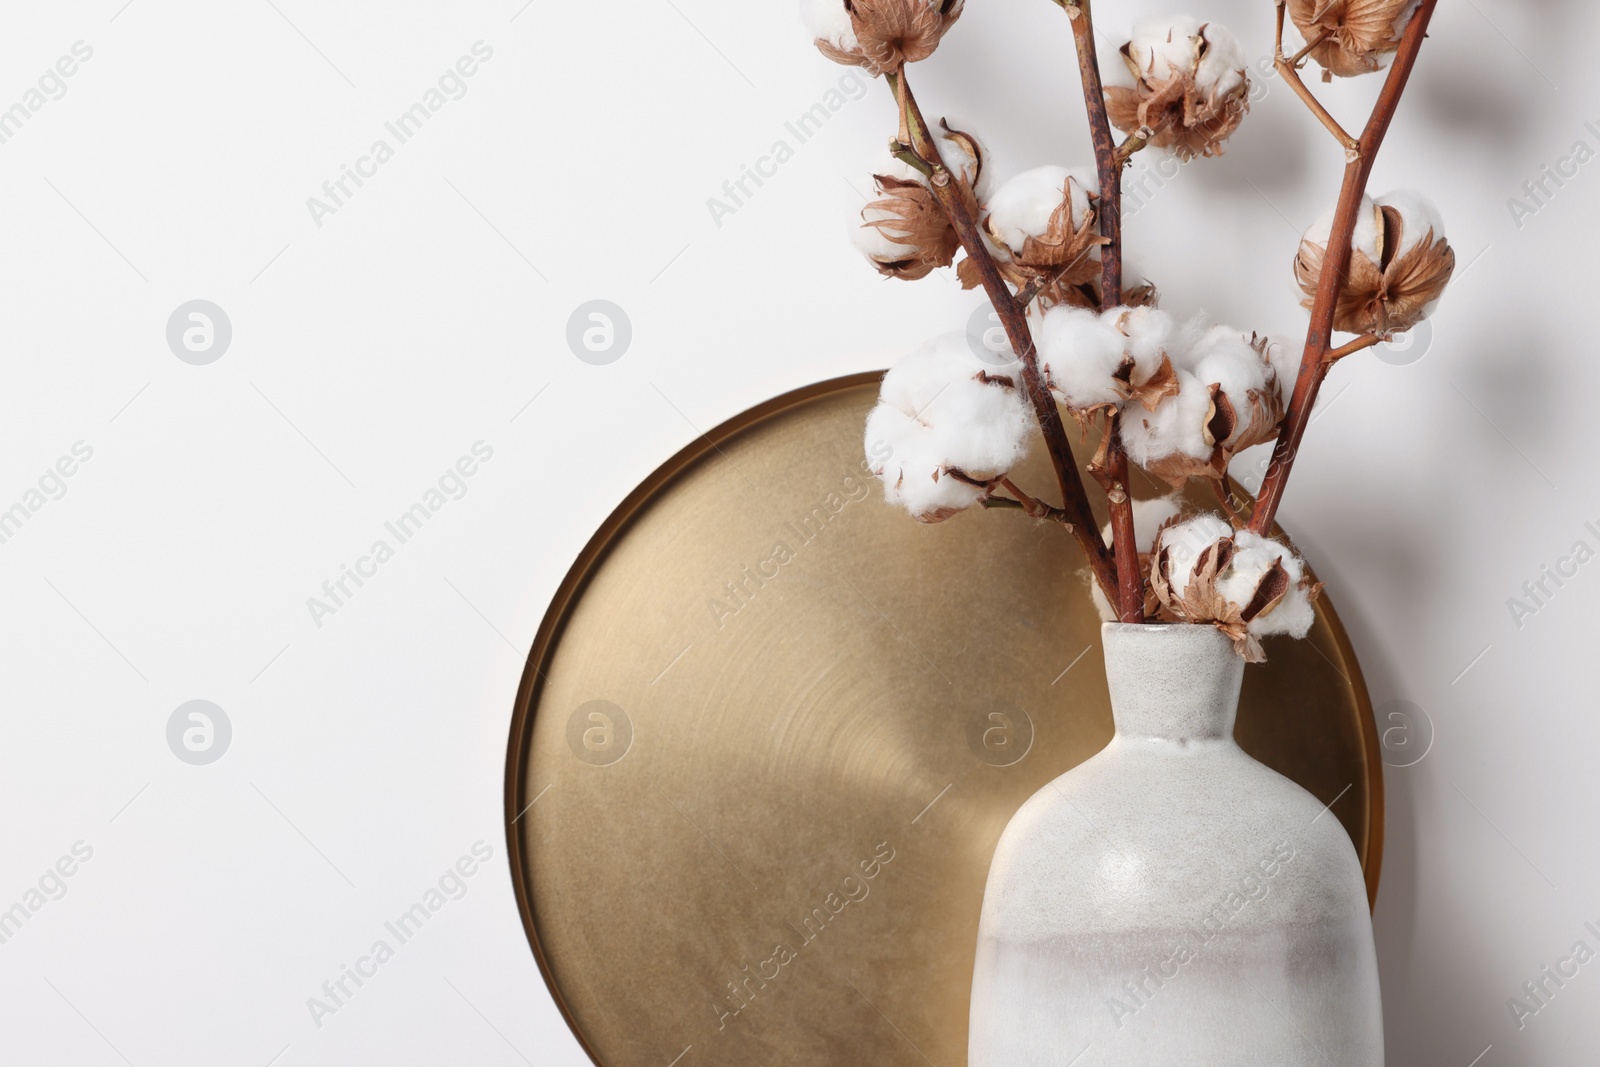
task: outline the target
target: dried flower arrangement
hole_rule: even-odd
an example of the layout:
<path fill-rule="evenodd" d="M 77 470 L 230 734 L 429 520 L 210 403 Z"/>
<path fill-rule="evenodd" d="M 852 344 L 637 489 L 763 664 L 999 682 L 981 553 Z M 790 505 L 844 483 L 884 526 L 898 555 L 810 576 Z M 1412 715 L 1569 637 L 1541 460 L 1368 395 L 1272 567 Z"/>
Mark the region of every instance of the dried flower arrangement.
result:
<path fill-rule="evenodd" d="M 1010 342 L 1006 366 L 984 366 L 958 332 L 927 343 L 887 372 L 866 428 L 866 454 L 889 499 L 923 522 L 938 522 L 972 506 L 1006 508 L 1060 524 L 1082 546 L 1103 615 L 1124 622 L 1164 621 L 1216 625 L 1248 660 L 1262 659 L 1262 635 L 1306 635 L 1318 589 L 1291 548 L 1269 534 L 1320 386 L 1334 362 L 1414 327 L 1436 303 L 1455 265 L 1437 213 L 1414 192 L 1367 196 L 1370 171 L 1416 59 L 1437 0 L 1276 0 L 1275 70 L 1344 149 L 1346 163 L 1335 207 L 1304 235 L 1292 268 L 1311 318 L 1298 360 L 1265 338 L 1201 319 L 1182 323 L 1160 308 L 1152 284 L 1124 284 L 1121 231 L 1121 174 L 1135 152 L 1167 150 L 1183 161 L 1219 155 L 1249 109 L 1245 54 L 1228 30 L 1186 14 L 1138 20 L 1121 51 L 1115 83 L 1102 79 L 1089 0 L 1053 0 L 1070 19 L 1094 154 L 1093 168 L 1039 167 L 996 183 L 985 148 L 972 133 L 927 122 L 908 84 L 907 65 L 930 56 L 963 12 L 964 0 L 801 0 L 801 13 L 817 47 L 828 58 L 882 76 L 895 97 L 899 125 L 859 232 L 858 246 L 882 275 L 912 281 L 954 263 L 964 288 L 983 288 Z M 1347 133 L 1298 76 L 1308 61 L 1322 67 L 1324 81 L 1388 70 L 1360 136 Z M 1130 462 L 1177 489 L 1194 477 L 1211 482 L 1225 515 L 1183 515 L 1172 497 L 1136 502 L 1129 492 Z M 1111 521 L 1103 531 L 1096 523 L 1065 425 L 1063 410 L 1082 427 L 1101 426 L 1100 446 L 1087 468 L 1106 494 Z M 1059 506 L 1023 490 L 1009 478 L 1038 429 L 1056 474 Z M 1256 500 L 1242 500 L 1228 487 L 1228 463 L 1246 447 L 1276 442 Z M 1285 20 L 1291 20 L 1305 44 L 1290 56 L 1284 53 Z M 1333 331 L 1357 335 L 1336 347 Z"/>

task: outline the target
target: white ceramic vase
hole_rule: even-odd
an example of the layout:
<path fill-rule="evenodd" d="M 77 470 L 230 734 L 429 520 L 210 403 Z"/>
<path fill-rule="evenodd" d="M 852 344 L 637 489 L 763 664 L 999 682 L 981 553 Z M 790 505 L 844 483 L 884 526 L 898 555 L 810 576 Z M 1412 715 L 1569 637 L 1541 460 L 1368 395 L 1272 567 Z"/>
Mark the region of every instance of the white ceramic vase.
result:
<path fill-rule="evenodd" d="M 1308 792 L 1245 754 L 1232 737 L 1244 665 L 1227 638 L 1209 626 L 1105 624 L 1102 640 L 1116 731 L 1107 748 L 1031 796 L 1009 823 L 995 851 L 983 904 L 971 1007 L 969 1067 L 1248 1067 L 1364 1067 L 1383 1064 L 1381 1008 L 1375 955 L 1362 870 L 1342 824 Z"/>

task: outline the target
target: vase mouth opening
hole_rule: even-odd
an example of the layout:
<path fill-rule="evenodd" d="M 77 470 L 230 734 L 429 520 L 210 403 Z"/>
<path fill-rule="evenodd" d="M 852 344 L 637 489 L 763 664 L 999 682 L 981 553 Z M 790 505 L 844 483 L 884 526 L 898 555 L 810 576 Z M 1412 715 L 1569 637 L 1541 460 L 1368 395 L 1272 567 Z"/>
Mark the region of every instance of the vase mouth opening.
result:
<path fill-rule="evenodd" d="M 1102 632 L 1129 633 L 1159 633 L 1180 634 L 1195 633 L 1205 631 L 1220 633 L 1215 626 L 1209 623 L 1158 621 L 1149 621 L 1134 623 L 1115 621 L 1102 621 Z"/>

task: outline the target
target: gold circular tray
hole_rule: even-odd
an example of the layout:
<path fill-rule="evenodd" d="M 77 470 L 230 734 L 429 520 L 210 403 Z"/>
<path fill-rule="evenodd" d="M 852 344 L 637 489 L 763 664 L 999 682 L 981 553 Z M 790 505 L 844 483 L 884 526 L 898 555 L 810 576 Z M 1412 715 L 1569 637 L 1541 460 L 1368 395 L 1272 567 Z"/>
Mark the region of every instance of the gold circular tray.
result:
<path fill-rule="evenodd" d="M 977 920 L 992 849 L 1010 816 L 1032 792 L 1103 747 L 1112 730 L 1098 642 L 1100 622 L 1086 591 L 1076 544 L 1059 530 L 1012 512 L 974 512 L 928 527 L 887 506 L 861 464 L 862 425 L 881 376 L 866 373 L 785 394 L 716 428 L 665 463 L 609 517 L 571 569 L 539 629 L 516 700 L 506 775 L 508 847 L 524 926 L 554 998 L 591 1057 L 604 1067 L 781 1067 L 963 1064 Z M 1269 663 L 1247 670 L 1237 732 L 1242 747 L 1323 799 L 1349 832 L 1375 894 L 1382 840 L 1382 778 L 1373 713 L 1352 649 L 1325 595 L 1309 640 L 1268 639 Z M 1052 485 L 1045 459 L 1037 455 L 1022 472 L 1022 485 Z"/>

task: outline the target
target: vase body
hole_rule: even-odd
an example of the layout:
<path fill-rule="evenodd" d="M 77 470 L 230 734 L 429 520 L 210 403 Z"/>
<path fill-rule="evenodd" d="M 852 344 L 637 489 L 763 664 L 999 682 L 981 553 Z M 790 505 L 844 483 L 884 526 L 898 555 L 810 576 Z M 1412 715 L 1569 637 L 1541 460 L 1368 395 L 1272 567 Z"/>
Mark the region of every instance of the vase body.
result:
<path fill-rule="evenodd" d="M 1286 1067 L 1382 1065 L 1383 1047 L 1378 977 L 1363 875 L 1353 847 L 1339 821 L 1305 790 L 1248 756 L 1232 739 L 1243 665 L 1227 638 L 1209 626 L 1105 624 L 1103 643 L 1116 731 L 1107 748 L 1038 791 L 1011 819 L 996 848 L 984 896 L 971 1006 L 969 1067 Z"/>

